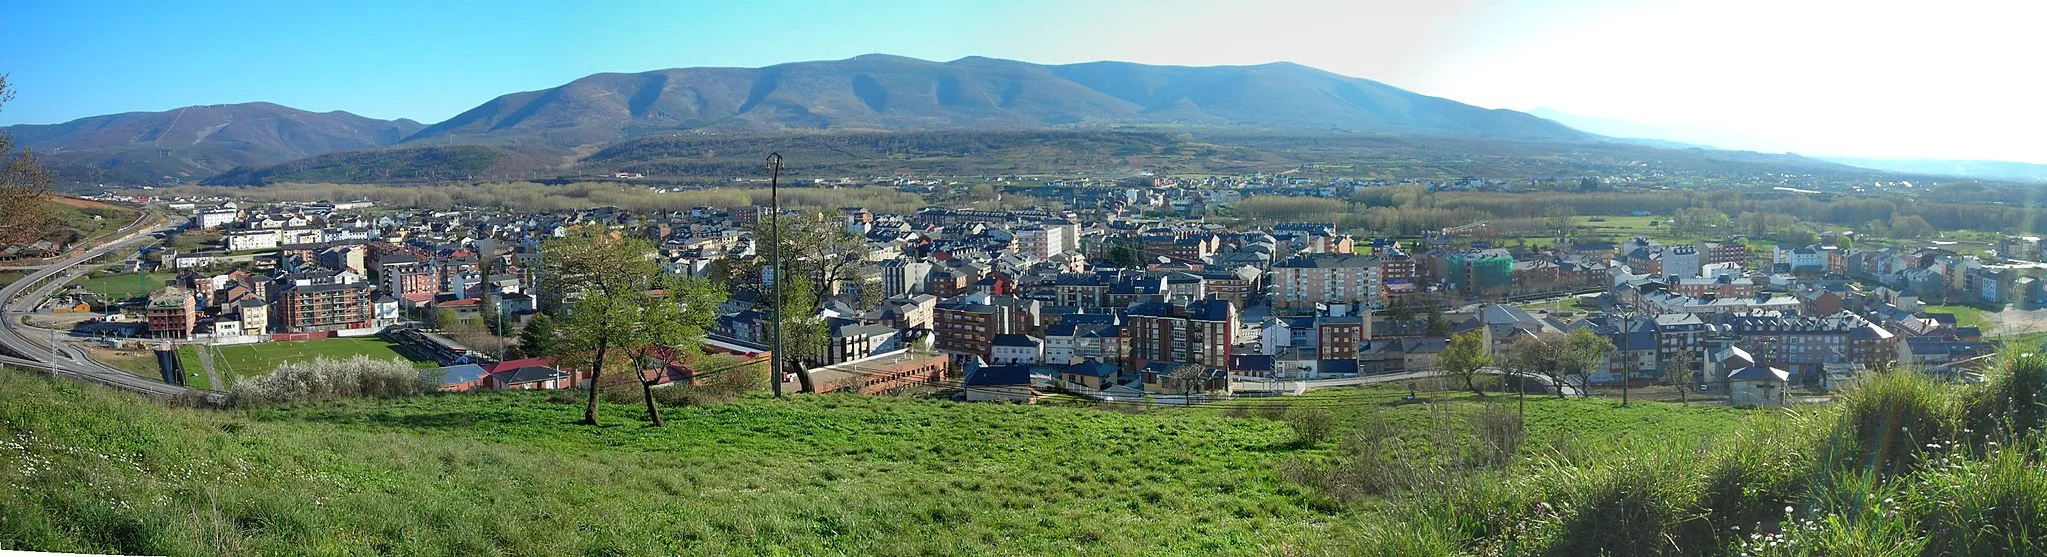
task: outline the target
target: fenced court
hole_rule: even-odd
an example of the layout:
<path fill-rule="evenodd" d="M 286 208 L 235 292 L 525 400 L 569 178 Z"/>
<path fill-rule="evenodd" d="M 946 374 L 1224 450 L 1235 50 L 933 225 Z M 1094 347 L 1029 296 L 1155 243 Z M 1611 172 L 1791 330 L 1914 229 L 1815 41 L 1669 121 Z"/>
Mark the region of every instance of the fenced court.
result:
<path fill-rule="evenodd" d="M 223 383 L 231 383 L 233 378 L 265 375 L 283 363 L 312 360 L 321 357 L 341 359 L 363 354 L 376 359 L 398 358 L 410 362 L 416 367 L 424 368 L 437 367 L 433 362 L 416 358 L 395 344 L 378 337 L 339 337 L 317 340 L 269 342 L 222 346 L 209 346 L 206 351 Z M 187 360 L 188 376 L 201 373 L 198 351 L 189 346 L 180 348 L 181 356 Z M 214 388 L 225 388 L 225 384 Z"/>

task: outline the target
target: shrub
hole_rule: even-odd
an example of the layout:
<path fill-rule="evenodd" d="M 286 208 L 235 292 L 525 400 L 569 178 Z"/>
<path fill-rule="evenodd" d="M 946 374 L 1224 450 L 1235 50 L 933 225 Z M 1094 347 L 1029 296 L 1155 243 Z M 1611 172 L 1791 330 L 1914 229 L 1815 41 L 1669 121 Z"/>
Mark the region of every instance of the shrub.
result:
<path fill-rule="evenodd" d="M 323 357 L 311 361 L 284 363 L 270 374 L 242 379 L 235 382 L 229 391 L 228 400 L 231 406 L 246 407 L 310 402 L 357 397 L 391 397 L 421 394 L 434 389 L 434 383 L 401 359 L 381 360 L 359 355 L 354 357 L 340 360 Z"/>
<path fill-rule="evenodd" d="M 1285 420 L 1293 430 L 1300 444 L 1310 446 L 1319 444 L 1330 436 L 1334 428 L 1334 418 L 1327 410 L 1315 407 L 1301 406 L 1289 409 L 1285 415 Z"/>

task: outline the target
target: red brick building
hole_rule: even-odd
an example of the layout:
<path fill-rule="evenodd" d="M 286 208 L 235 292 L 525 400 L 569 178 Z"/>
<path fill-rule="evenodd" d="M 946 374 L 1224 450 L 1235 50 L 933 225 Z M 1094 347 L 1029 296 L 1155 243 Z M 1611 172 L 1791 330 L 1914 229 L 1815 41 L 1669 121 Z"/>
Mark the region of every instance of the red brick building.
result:
<path fill-rule="evenodd" d="M 146 312 L 149 334 L 156 338 L 185 338 L 191 333 L 197 322 L 196 301 L 189 291 L 177 287 L 166 287 L 150 296 Z"/>
<path fill-rule="evenodd" d="M 366 283 L 352 283 L 306 284 L 290 284 L 280 291 L 275 318 L 281 325 L 284 332 L 295 333 L 346 330 L 369 327 L 373 311 L 370 286 Z"/>

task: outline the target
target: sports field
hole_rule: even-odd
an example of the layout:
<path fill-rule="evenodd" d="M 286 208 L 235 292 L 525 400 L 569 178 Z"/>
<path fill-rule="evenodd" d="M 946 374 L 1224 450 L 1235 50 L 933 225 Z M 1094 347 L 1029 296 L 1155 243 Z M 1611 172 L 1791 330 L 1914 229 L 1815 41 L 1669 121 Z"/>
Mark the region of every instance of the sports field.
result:
<path fill-rule="evenodd" d="M 426 368 L 437 367 L 433 362 L 411 357 L 395 344 L 377 337 L 352 337 L 301 341 L 270 342 L 225 346 L 210 346 L 205 349 L 212 359 L 215 371 L 223 383 L 210 388 L 225 388 L 236 378 L 268 374 L 282 363 L 312 360 L 322 356 L 335 359 L 364 355 L 378 359 L 400 358 L 411 362 L 417 367 Z M 180 357 L 184 360 L 188 384 L 196 386 L 205 381 L 204 362 L 197 347 L 188 345 L 180 347 Z"/>

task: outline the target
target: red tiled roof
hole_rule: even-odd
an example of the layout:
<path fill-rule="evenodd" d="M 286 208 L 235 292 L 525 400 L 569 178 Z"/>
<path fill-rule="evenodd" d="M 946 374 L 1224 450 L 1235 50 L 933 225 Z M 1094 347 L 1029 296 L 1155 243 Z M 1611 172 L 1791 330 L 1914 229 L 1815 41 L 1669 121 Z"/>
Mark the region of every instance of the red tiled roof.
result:
<path fill-rule="evenodd" d="M 514 370 L 525 367 L 544 366 L 552 366 L 556 359 L 549 357 L 542 358 L 532 358 L 500 362 L 489 366 L 485 368 L 487 373 L 496 373 L 502 371 Z"/>

